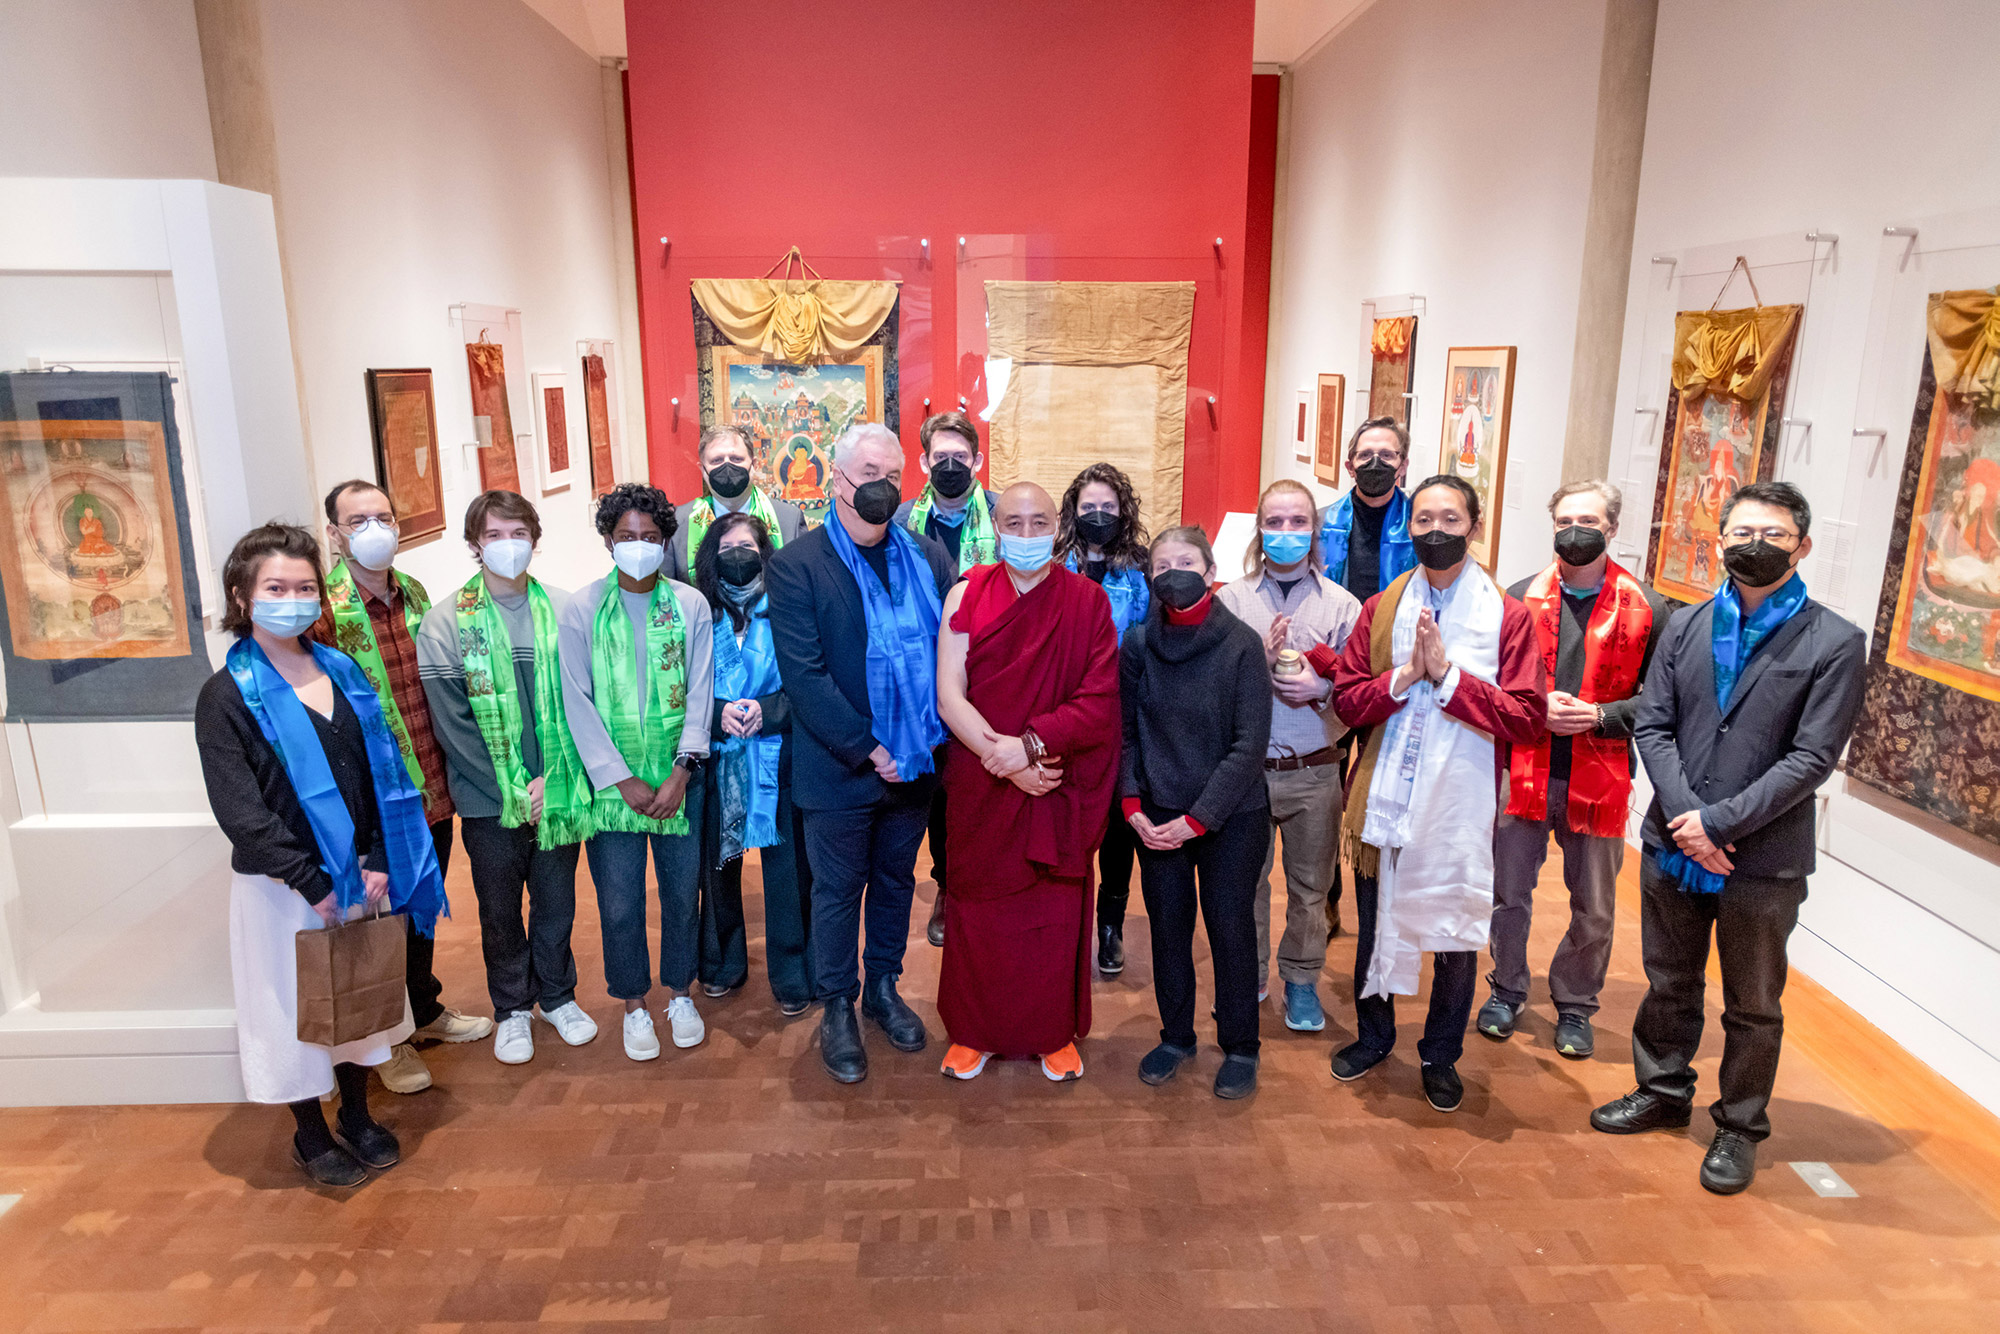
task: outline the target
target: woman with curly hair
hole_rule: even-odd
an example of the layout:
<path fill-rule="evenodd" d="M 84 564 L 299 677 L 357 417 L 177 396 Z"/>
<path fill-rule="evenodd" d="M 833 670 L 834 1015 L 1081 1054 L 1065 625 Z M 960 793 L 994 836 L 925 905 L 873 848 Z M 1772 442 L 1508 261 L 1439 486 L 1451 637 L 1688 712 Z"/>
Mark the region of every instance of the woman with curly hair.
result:
<path fill-rule="evenodd" d="M 1055 554 L 1071 571 L 1083 573 L 1101 585 L 1110 601 L 1114 627 L 1121 640 L 1130 626 L 1144 620 L 1149 604 L 1147 535 L 1137 498 L 1127 475 L 1109 463 L 1098 463 L 1083 469 L 1066 490 L 1060 506 Z M 1115 804 L 1108 813 L 1106 835 L 1099 851 L 1099 886 L 1097 902 L 1097 968 L 1102 975 L 1115 977 L 1124 967 L 1122 932 L 1138 841 Z"/>
<path fill-rule="evenodd" d="M 677 1047 L 693 1047 L 705 1039 L 705 1027 L 690 994 L 697 970 L 702 788 L 691 781 L 709 750 L 709 702 L 712 691 L 711 620 L 707 604 L 695 590 L 661 573 L 678 520 L 666 494 L 649 485 L 627 482 L 600 498 L 594 522 L 617 568 L 574 596 L 559 622 L 564 706 L 593 793 L 585 851 L 598 899 L 609 993 L 624 1003 L 623 1042 L 629 1059 L 654 1060 L 662 1050 L 646 1004 L 651 986 L 645 899 L 647 852 L 650 844 L 660 903 L 660 980 L 671 995 L 665 1012 Z"/>

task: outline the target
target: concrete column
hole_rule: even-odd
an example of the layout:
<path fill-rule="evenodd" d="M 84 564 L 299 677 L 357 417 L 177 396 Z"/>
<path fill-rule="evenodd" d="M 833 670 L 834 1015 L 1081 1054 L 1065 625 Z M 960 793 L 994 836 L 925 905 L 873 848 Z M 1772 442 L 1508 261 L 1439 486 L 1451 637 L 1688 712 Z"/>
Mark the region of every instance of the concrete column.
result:
<path fill-rule="evenodd" d="M 262 0 L 193 0 L 219 183 L 265 194 L 272 199 L 291 345 L 305 470 L 315 503 L 324 489 L 314 464 L 298 320 L 290 275 L 285 212 L 280 183 L 262 23 Z M 299 517 L 313 527 L 311 512 Z"/>
<path fill-rule="evenodd" d="M 628 149 L 624 76 L 626 60 L 606 57 L 601 62 L 601 85 L 610 193 L 619 326 L 616 354 L 619 403 L 611 407 L 621 415 L 624 456 L 618 463 L 618 475 L 624 480 L 650 480 L 650 471 L 639 314 L 633 206 Z"/>
<path fill-rule="evenodd" d="M 1603 476 L 1608 469 L 1648 102 L 1658 0 L 1606 0 L 1591 191 L 1588 204 L 1562 472 L 1564 481 Z"/>

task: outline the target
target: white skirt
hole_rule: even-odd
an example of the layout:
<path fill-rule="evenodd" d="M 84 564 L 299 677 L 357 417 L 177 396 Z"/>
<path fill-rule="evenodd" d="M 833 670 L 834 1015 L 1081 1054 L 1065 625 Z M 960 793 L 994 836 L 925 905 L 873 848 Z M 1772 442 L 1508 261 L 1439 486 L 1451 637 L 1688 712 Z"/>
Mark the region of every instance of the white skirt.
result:
<path fill-rule="evenodd" d="M 243 1082 L 250 1101 L 275 1105 L 322 1097 L 334 1088 L 333 1066 L 340 1062 L 372 1067 L 388 1061 L 392 1045 L 407 1040 L 415 1029 L 406 998 L 404 1018 L 395 1028 L 335 1047 L 301 1043 L 297 1037 L 296 932 L 325 927 L 317 911 L 286 884 L 268 877 L 234 873 L 230 904 L 231 955 Z"/>

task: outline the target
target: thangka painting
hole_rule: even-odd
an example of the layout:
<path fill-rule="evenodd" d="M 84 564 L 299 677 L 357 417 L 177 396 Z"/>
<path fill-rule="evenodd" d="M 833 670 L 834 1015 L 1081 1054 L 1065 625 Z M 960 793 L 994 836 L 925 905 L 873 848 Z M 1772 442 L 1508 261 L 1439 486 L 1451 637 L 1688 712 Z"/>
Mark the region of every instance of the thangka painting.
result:
<path fill-rule="evenodd" d="M 1871 644 L 1864 705 L 1846 762 L 1850 775 L 1989 842 L 2000 843 L 2000 512 L 2000 403 L 1941 389 L 1927 352 L 1897 501 L 1890 547 Z"/>
<path fill-rule="evenodd" d="M 407 549 L 433 539 L 443 532 L 446 522 L 431 370 L 425 369 L 367 370 L 366 377 L 378 483 L 390 497 L 398 515 L 401 546 Z"/>
<path fill-rule="evenodd" d="M 1649 554 L 1652 584 L 1664 596 L 1682 603 L 1699 603 L 1712 595 L 1722 579 L 1720 519 L 1722 503 L 1742 485 L 1773 478 L 1778 461 L 1779 435 L 1794 342 L 1786 341 L 1764 391 L 1749 402 L 1712 385 L 1690 401 L 1669 385 Z"/>
<path fill-rule="evenodd" d="M 0 376 L 0 575 L 5 613 L 0 637 L 5 653 L 9 719 L 191 717 L 194 696 L 210 670 L 200 632 L 200 614 L 168 376 L 157 373 L 29 373 Z"/>
<path fill-rule="evenodd" d="M 823 524 L 831 506 L 832 446 L 842 432 L 858 422 L 879 422 L 897 431 L 895 353 L 897 320 L 893 311 L 877 332 L 851 359 L 803 364 L 787 363 L 730 343 L 712 325 L 697 299 L 693 305 L 700 368 L 699 385 L 702 429 L 728 423 L 741 427 L 751 439 L 753 483 L 771 496 L 798 505 L 809 525 Z"/>
<path fill-rule="evenodd" d="M 585 413 L 592 497 L 608 493 L 616 484 L 611 437 L 605 360 L 601 354 L 591 353 L 582 357 Z"/>
<path fill-rule="evenodd" d="M 1515 347 L 1450 348 L 1447 361 L 1442 438 L 1437 472 L 1456 476 L 1471 484 L 1478 496 L 1483 523 L 1482 535 L 1469 546 L 1475 560 L 1491 572 L 1498 547 L 1516 355 Z"/>
<path fill-rule="evenodd" d="M 1346 388 L 1344 374 L 1322 373 L 1317 376 L 1317 427 L 1312 458 L 1315 479 L 1327 486 L 1339 487 L 1343 480 L 1343 417 Z"/>
<path fill-rule="evenodd" d="M 507 389 L 503 345 L 482 340 L 466 344 L 475 430 L 478 437 L 478 458 L 481 490 L 504 490 L 524 494 L 516 453 L 516 444 Z"/>
<path fill-rule="evenodd" d="M 1409 421 L 1410 395 L 1414 390 L 1415 341 L 1417 321 L 1415 316 L 1379 319 L 1373 322 L 1370 343 L 1371 361 L 1368 417 L 1390 417 L 1406 427 Z"/>

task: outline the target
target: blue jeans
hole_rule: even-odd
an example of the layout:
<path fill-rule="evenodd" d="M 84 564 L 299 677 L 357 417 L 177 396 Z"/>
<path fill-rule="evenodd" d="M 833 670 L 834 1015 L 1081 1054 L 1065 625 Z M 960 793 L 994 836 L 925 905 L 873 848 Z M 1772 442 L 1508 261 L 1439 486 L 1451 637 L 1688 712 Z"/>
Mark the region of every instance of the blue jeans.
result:
<path fill-rule="evenodd" d="M 650 964 L 646 935 L 646 887 L 647 845 L 651 845 L 660 906 L 660 983 L 680 994 L 692 988 L 697 968 L 699 932 L 698 900 L 702 811 L 702 784 L 690 783 L 684 811 L 691 830 L 686 836 L 602 831 L 583 845 L 597 894 L 608 994 L 621 1001 L 645 998 L 650 988 Z"/>
<path fill-rule="evenodd" d="M 925 836 L 935 778 L 927 776 L 916 782 L 892 785 L 879 802 L 863 808 L 807 811 L 804 815 L 806 849 L 811 871 L 810 914 L 816 999 L 858 998 L 862 987 L 855 952 L 862 931 L 865 899 L 866 940 L 861 959 L 870 980 L 901 975 L 914 891 L 916 856 Z"/>

